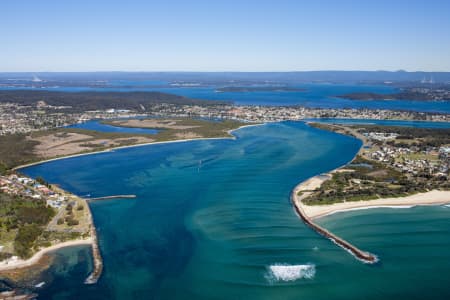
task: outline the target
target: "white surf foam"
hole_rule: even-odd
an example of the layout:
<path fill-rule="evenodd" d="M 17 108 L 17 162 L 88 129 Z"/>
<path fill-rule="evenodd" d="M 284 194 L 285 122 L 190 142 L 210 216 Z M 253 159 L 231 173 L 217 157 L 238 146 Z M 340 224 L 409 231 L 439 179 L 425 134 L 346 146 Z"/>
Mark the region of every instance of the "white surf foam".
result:
<path fill-rule="evenodd" d="M 281 264 L 275 264 L 268 267 L 268 276 L 265 277 L 272 283 L 278 281 L 294 281 L 300 279 L 310 279 L 314 278 L 316 271 L 314 264 L 295 265 Z"/>

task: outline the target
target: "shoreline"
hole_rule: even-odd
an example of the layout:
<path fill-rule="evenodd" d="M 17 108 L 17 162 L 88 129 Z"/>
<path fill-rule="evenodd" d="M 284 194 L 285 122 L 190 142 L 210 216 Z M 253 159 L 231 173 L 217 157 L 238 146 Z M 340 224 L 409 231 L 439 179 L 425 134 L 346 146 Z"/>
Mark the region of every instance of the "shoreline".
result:
<path fill-rule="evenodd" d="M 313 190 L 321 186 L 326 180 L 330 179 L 333 173 L 338 172 L 343 169 L 356 158 L 366 144 L 366 139 L 361 135 L 350 129 L 352 135 L 339 132 L 334 133 L 350 136 L 359 140 L 363 143 L 350 161 L 343 165 L 330 171 L 311 177 L 295 186 L 291 193 L 291 201 L 299 218 L 319 234 L 329 239 L 342 248 L 351 254 L 357 259 L 370 264 L 376 263 L 379 261 L 377 256 L 365 251 L 361 250 L 313 222 L 313 220 L 330 215 L 341 212 L 374 208 L 390 207 L 403 208 L 408 208 L 416 206 L 435 205 L 444 205 L 450 203 L 450 191 L 446 191 L 434 190 L 423 193 L 419 193 L 403 197 L 389 198 L 383 198 L 370 200 L 343 202 L 325 205 L 306 205 L 301 201 L 309 196 Z M 334 125 L 341 127 L 346 125 Z M 314 122 L 307 122 L 308 125 Z M 298 195 L 299 191 L 303 194 Z"/>
<path fill-rule="evenodd" d="M 299 191 L 308 190 L 312 190 L 316 187 L 321 185 L 326 180 L 324 177 L 329 178 L 332 172 L 336 172 L 344 166 L 342 166 L 324 174 L 320 174 L 310 178 L 300 183 L 292 190 L 290 198 L 295 211 L 299 218 L 308 226 L 319 234 L 330 240 L 338 246 L 353 255 L 356 259 L 368 264 L 374 264 L 380 261 L 377 256 L 371 253 L 360 249 L 343 239 L 335 235 L 326 229 L 316 224 L 310 216 L 305 212 L 304 207 L 301 201 L 309 195 L 308 192 L 304 192 L 301 196 L 297 195 Z"/>
<path fill-rule="evenodd" d="M 374 119 L 354 118 L 349 118 L 329 117 L 323 117 L 319 118 L 309 118 L 303 119 L 306 121 L 314 123 L 315 122 L 319 122 L 317 121 L 323 119 L 344 120 L 352 120 L 373 121 L 397 121 L 416 122 L 421 122 L 425 123 L 425 122 L 446 124 L 450 125 L 450 121 L 430 120 L 409 119 Z M 348 124 L 344 124 L 340 123 L 336 125 L 346 125 Z M 327 124 L 326 122 L 323 123 Z M 354 124 L 349 124 L 352 125 Z"/>
<path fill-rule="evenodd" d="M 29 267 L 35 264 L 46 254 L 50 252 L 64 248 L 69 247 L 84 245 L 93 245 L 94 240 L 91 236 L 90 238 L 84 239 L 72 240 L 60 243 L 41 249 L 37 252 L 31 257 L 25 260 L 21 259 L 10 261 L 10 259 L 5 260 L 0 263 L 0 271 L 9 271 L 14 269 L 18 269 L 22 268 Z"/>
<path fill-rule="evenodd" d="M 116 150 L 145 146 L 169 143 L 175 143 L 206 140 L 231 139 L 237 139 L 232 133 L 243 128 L 257 126 L 261 126 L 267 123 L 258 123 L 254 124 L 243 125 L 237 128 L 226 131 L 230 136 L 218 137 L 212 137 L 208 138 L 204 137 L 198 138 L 183 139 L 164 141 L 151 142 L 132 145 L 120 146 L 110 148 L 102 150 L 83 153 L 74 154 L 58 157 L 47 159 L 26 164 L 17 166 L 10 170 L 17 171 L 21 169 L 54 161 L 65 159 L 97 154 L 106 153 Z"/>
<path fill-rule="evenodd" d="M 103 268 L 103 262 L 100 251 L 97 234 L 91 211 L 88 202 L 87 204 L 91 221 L 91 237 L 84 239 L 72 240 L 60 243 L 41 249 L 31 257 L 25 260 L 19 259 L 11 261 L 12 260 L 5 260 L 0 262 L 0 272 L 29 267 L 36 264 L 45 254 L 62 248 L 83 245 L 91 245 L 93 258 L 94 268 L 91 274 L 85 279 L 85 284 L 95 284 L 101 276 Z M 144 146 L 160 144 L 184 142 L 203 140 L 236 139 L 232 132 L 248 127 L 261 126 L 266 123 L 258 123 L 256 124 L 249 124 L 240 126 L 237 128 L 226 131 L 229 136 L 219 137 L 182 139 L 178 140 L 164 141 L 145 143 L 140 144 L 115 147 L 103 150 L 58 157 L 48 159 L 14 167 L 12 170 L 16 171 L 24 168 L 64 159 L 109 152 L 122 149 Z"/>
<path fill-rule="evenodd" d="M 300 183 L 292 190 L 291 199 L 295 209 L 301 219 L 319 233 L 330 239 L 362 261 L 370 263 L 376 262 L 377 258 L 371 254 L 360 250 L 352 245 L 312 222 L 312 220 L 340 212 L 350 211 L 360 209 L 365 209 L 385 207 L 411 207 L 421 205 L 442 205 L 450 203 L 450 191 L 442 191 L 434 190 L 429 192 L 416 194 L 404 197 L 379 199 L 360 201 L 338 203 L 327 205 L 314 205 L 310 206 L 303 204 L 301 200 L 306 197 L 308 192 L 305 192 L 302 196 L 298 196 L 298 192 L 302 190 L 312 190 L 319 186 L 326 180 L 324 177 L 330 177 L 332 173 L 337 172 L 342 169 L 356 157 L 363 148 L 366 142 L 360 135 L 352 136 L 362 142 L 360 147 L 353 158 L 347 163 L 328 172 L 314 176 Z M 205 140 L 236 139 L 234 132 L 243 128 L 257 126 L 261 126 L 267 123 L 251 124 L 243 125 L 225 132 L 230 136 L 205 138 L 195 138 L 153 142 L 123 146 L 114 147 L 103 150 L 58 157 L 15 167 L 11 170 L 17 170 L 54 161 L 82 156 L 111 152 L 111 151 L 135 147 L 170 143 L 174 143 Z M 2 263 L 0 263 L 0 271 L 18 268 L 35 264 L 45 253 L 62 248 L 84 244 L 91 244 L 94 249 L 100 256 L 94 224 L 92 221 L 94 236 L 86 240 L 77 240 L 65 242 L 46 248 L 42 249 L 26 261 L 20 261 L 25 265 L 21 266 L 10 265 L 7 269 L 2 268 Z M 309 125 L 315 121 L 297 120 Z M 89 277 L 85 283 L 96 283 L 90 281 Z M 103 267 L 100 262 L 100 274 Z M 347 135 L 347 134 L 335 132 L 338 134 Z M 345 124 L 340 124 L 337 126 L 345 126 Z M 432 200 L 425 200 L 424 197 L 428 199 Z"/>
<path fill-rule="evenodd" d="M 331 178 L 333 173 L 338 172 L 355 159 L 357 155 L 361 152 L 367 141 L 360 135 L 353 136 L 346 134 L 336 132 L 334 133 L 350 136 L 361 141 L 361 144 L 358 150 L 350 161 L 326 173 L 319 174 L 297 184 L 294 188 L 291 193 L 290 199 L 296 213 L 303 222 L 317 233 L 330 240 L 335 244 L 343 249 L 360 261 L 367 264 L 375 264 L 379 262 L 379 258 L 375 255 L 369 252 L 360 249 L 324 228 L 316 224 L 313 220 L 304 210 L 302 200 L 311 194 L 314 189 L 322 185 L 323 182 Z M 301 191 L 305 191 L 299 197 L 298 193 Z M 308 121 L 307 125 L 312 127 Z"/>
<path fill-rule="evenodd" d="M 308 216 L 312 219 L 317 219 L 338 213 L 359 210 L 379 208 L 409 208 L 419 206 L 437 206 L 450 204 L 450 191 L 431 190 L 427 192 L 414 194 L 409 196 L 399 197 L 384 198 L 369 200 L 344 202 L 325 205 L 306 205 L 302 203 L 299 204 Z"/>
<path fill-rule="evenodd" d="M 409 207 L 435 205 L 444 205 L 450 203 L 450 191 L 446 191 L 434 190 L 423 193 L 419 193 L 401 197 L 382 198 L 367 200 L 343 202 L 321 205 L 306 205 L 301 200 L 307 197 L 308 192 L 305 192 L 303 196 L 298 196 L 298 192 L 304 190 L 313 190 L 321 186 L 323 182 L 331 178 L 332 174 L 339 171 L 354 160 L 366 144 L 366 140 L 364 136 L 354 131 L 350 131 L 354 136 L 346 135 L 360 140 L 362 143 L 360 147 L 353 158 L 347 163 L 328 172 L 316 175 L 300 183 L 293 189 L 294 194 L 294 205 L 299 205 L 311 219 L 315 219 L 341 212 L 374 208 L 387 207 Z M 346 125 L 337 124 L 338 128 Z M 335 132 L 336 134 L 347 135 L 343 133 Z M 307 122 L 308 125 L 315 122 Z"/>
<path fill-rule="evenodd" d="M 291 199 L 295 212 L 301 220 L 319 234 L 329 239 L 334 243 L 348 252 L 363 263 L 372 264 L 379 262 L 379 258 L 375 255 L 360 249 L 315 223 L 314 220 L 337 213 L 377 208 L 409 208 L 417 206 L 434 206 L 450 204 L 450 191 L 446 191 L 434 190 L 423 193 L 419 193 L 404 197 L 390 198 L 385 198 L 359 201 L 343 202 L 325 205 L 306 205 L 301 201 L 308 196 L 315 187 L 319 186 L 330 177 L 333 172 L 337 172 L 345 166 L 342 166 L 327 173 L 314 176 L 300 183 L 292 190 Z M 297 193 L 301 191 L 306 191 L 299 195 Z"/>
<path fill-rule="evenodd" d="M 299 199 L 298 193 L 299 189 L 302 185 L 302 182 L 292 191 L 290 199 L 293 204 L 295 211 L 298 216 L 303 222 L 317 233 L 330 240 L 338 246 L 348 252 L 352 255 L 357 259 L 364 263 L 369 264 L 374 264 L 380 261 L 377 256 L 369 252 L 360 249 L 350 243 L 313 222 L 313 220 L 306 214 L 304 210 Z M 308 182 L 309 180 L 305 181 Z"/>

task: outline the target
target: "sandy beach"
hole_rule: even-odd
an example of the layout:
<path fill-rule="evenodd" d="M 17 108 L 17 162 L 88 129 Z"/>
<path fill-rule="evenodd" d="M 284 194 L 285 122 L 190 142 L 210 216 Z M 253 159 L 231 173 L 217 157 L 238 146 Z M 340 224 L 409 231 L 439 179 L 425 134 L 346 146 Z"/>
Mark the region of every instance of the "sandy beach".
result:
<path fill-rule="evenodd" d="M 311 195 L 313 190 L 321 186 L 323 182 L 331 178 L 333 173 L 345 171 L 345 165 L 344 165 L 327 173 L 315 176 L 303 182 L 296 186 L 293 192 L 293 201 L 295 206 L 311 219 L 315 219 L 336 213 L 354 210 L 387 207 L 410 207 L 424 205 L 442 205 L 450 203 L 450 191 L 433 190 L 428 192 L 416 194 L 404 197 L 383 198 L 370 200 L 358 201 L 353 201 L 337 203 L 326 205 L 306 205 L 301 201 L 310 195 Z M 356 138 L 360 139 L 363 143 L 357 154 L 359 154 L 367 142 L 366 138 L 357 132 L 356 131 L 352 131 Z M 301 195 L 297 194 L 302 191 Z"/>
<path fill-rule="evenodd" d="M 314 189 L 318 187 L 331 177 L 332 172 L 338 172 L 343 169 L 336 169 L 329 173 L 316 176 L 305 181 L 296 186 L 291 195 L 291 200 L 298 215 L 304 222 L 318 233 L 330 239 L 335 243 L 353 255 L 357 259 L 370 264 L 377 263 L 379 260 L 377 256 L 362 250 L 336 235 L 315 223 L 314 219 L 340 212 L 363 209 L 387 207 L 407 208 L 420 205 L 441 205 L 450 203 L 450 191 L 433 190 L 425 193 L 420 193 L 405 197 L 377 199 L 373 200 L 345 202 L 326 205 L 306 205 L 301 201 L 312 194 Z"/>
<path fill-rule="evenodd" d="M 442 205 L 450 203 L 450 191 L 445 191 L 433 190 L 428 192 L 415 194 L 410 196 L 394 198 L 386 198 L 364 201 L 357 201 L 338 203 L 327 205 L 322 205 L 308 206 L 301 203 L 303 211 L 311 218 L 314 219 L 318 218 L 339 212 L 362 209 L 389 207 L 398 207 L 396 208 L 404 207 L 404 208 L 416 206 L 433 205 Z"/>
<path fill-rule="evenodd" d="M 334 243 L 350 253 L 357 259 L 365 263 L 371 264 L 376 263 L 379 261 L 377 256 L 362 250 L 343 239 L 317 224 L 313 220 L 313 216 L 307 213 L 306 210 L 307 206 L 303 205 L 302 200 L 310 195 L 314 189 L 320 186 L 325 181 L 331 177 L 331 173 L 323 174 L 311 178 L 298 185 L 291 193 L 291 201 L 293 202 L 294 208 L 298 216 L 309 226 L 319 234 L 333 241 Z M 332 172 L 339 172 L 340 169 L 336 169 Z M 297 194 L 301 191 L 300 195 Z"/>
<path fill-rule="evenodd" d="M 323 174 L 311 178 L 298 185 L 294 191 L 294 202 L 296 206 L 306 214 L 309 218 L 314 219 L 340 212 L 360 209 L 364 209 L 386 207 L 409 207 L 423 205 L 441 205 L 450 203 L 450 191 L 433 190 L 428 192 L 416 194 L 404 197 L 386 198 L 362 201 L 354 201 L 330 204 L 328 205 L 306 205 L 301 201 L 312 193 L 308 192 L 318 187 L 332 175 L 328 174 Z M 299 197 L 298 192 L 303 191 L 303 192 Z"/>
<path fill-rule="evenodd" d="M 30 258 L 25 260 L 21 259 L 13 259 L 15 260 L 10 259 L 0 262 L 0 271 L 10 270 L 15 269 L 31 266 L 35 264 L 47 253 L 63 248 L 72 246 L 85 245 L 90 245 L 94 242 L 92 238 L 84 239 L 74 240 L 56 244 L 52 246 L 42 249 L 37 252 Z"/>

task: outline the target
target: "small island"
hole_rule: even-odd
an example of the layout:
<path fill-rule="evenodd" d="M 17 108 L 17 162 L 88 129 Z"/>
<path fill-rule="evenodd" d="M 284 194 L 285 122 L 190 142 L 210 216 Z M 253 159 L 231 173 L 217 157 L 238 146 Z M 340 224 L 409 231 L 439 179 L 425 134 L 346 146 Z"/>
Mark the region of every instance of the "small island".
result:
<path fill-rule="evenodd" d="M 218 88 L 214 91 L 219 92 L 240 92 L 244 93 L 253 92 L 302 92 L 306 91 L 305 89 L 292 87 L 284 86 L 230 86 L 228 87 L 224 87 Z"/>

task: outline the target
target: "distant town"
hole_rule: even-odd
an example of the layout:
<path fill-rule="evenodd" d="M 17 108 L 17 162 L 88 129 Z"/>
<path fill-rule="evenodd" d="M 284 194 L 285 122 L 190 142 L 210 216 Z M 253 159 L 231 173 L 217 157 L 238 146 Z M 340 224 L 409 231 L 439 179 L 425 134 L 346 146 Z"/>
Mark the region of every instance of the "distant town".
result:
<path fill-rule="evenodd" d="M 65 106 L 53 106 L 38 100 L 34 105 L 23 105 L 15 103 L 0 103 L 0 135 L 32 132 L 62 127 L 95 119 L 109 119 L 143 117 L 179 117 L 221 119 L 227 119 L 245 122 L 272 122 L 288 120 L 299 120 L 313 118 L 336 118 L 390 120 L 421 120 L 450 122 L 450 115 L 446 114 L 404 111 L 361 109 L 334 109 L 310 108 L 295 106 L 274 107 L 270 106 L 249 106 L 225 104 L 207 105 L 189 105 L 162 103 L 148 105 L 145 111 L 126 108 L 111 108 L 100 110 L 89 110 L 82 112 L 71 112 L 71 107 Z"/>

